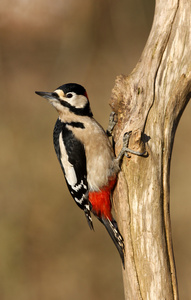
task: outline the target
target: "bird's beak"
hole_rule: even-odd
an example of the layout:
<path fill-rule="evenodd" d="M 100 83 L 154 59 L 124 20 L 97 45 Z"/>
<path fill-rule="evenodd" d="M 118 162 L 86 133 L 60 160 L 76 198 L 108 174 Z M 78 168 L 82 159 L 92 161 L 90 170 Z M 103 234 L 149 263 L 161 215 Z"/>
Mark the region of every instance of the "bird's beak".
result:
<path fill-rule="evenodd" d="M 48 100 L 49 103 L 54 106 L 59 103 L 60 103 L 58 96 L 56 93 L 49 92 L 45 92 L 37 91 L 35 93 L 40 96 L 43 97 Z"/>
<path fill-rule="evenodd" d="M 57 100 L 54 93 L 48 92 L 35 91 L 36 94 L 42 97 L 43 97 L 48 100 Z"/>

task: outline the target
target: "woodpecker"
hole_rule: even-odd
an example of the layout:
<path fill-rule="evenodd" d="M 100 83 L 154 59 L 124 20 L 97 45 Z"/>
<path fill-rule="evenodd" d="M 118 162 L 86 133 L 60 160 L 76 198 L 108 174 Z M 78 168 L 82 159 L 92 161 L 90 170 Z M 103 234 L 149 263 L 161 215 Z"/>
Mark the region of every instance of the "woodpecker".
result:
<path fill-rule="evenodd" d="M 91 213 L 97 217 L 100 222 L 104 225 L 112 239 L 119 253 L 124 267 L 124 245 L 123 238 L 119 231 L 117 223 L 113 217 L 111 211 L 111 200 L 112 192 L 116 183 L 118 173 L 120 169 L 120 162 L 124 154 L 128 152 L 141 155 L 139 152 L 135 152 L 129 149 L 125 145 L 117 158 L 115 157 L 112 145 L 107 134 L 101 126 L 93 117 L 87 93 L 84 87 L 75 83 L 69 83 L 60 86 L 52 92 L 35 92 L 40 96 L 45 97 L 52 106 L 57 110 L 59 116 L 54 127 L 53 138 L 54 148 L 66 180 L 67 185 L 71 195 L 77 204 L 84 212 L 89 225 L 90 229 L 94 229 L 92 220 Z"/>

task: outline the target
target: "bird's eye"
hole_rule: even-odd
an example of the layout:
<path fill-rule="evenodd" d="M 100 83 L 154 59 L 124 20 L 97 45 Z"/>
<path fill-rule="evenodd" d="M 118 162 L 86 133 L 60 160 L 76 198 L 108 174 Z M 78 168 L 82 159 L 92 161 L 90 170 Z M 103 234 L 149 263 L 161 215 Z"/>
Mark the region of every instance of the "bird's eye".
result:
<path fill-rule="evenodd" d="M 68 98 L 72 98 L 73 96 L 73 94 L 71 93 L 67 93 L 66 96 Z"/>

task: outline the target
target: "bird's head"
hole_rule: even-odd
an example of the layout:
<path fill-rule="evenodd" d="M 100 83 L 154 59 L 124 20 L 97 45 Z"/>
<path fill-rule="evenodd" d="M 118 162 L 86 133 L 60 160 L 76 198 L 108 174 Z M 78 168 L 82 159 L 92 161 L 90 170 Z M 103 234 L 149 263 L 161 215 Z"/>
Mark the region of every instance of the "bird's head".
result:
<path fill-rule="evenodd" d="M 78 115 L 87 116 L 93 116 L 93 115 L 90 108 L 89 100 L 87 94 L 87 93 L 84 87 L 78 84 L 74 83 L 69 83 L 61 86 L 52 92 L 46 92 L 36 91 L 35 93 L 47 99 L 56 109 L 59 113 L 65 113 L 68 111 L 72 112 Z"/>

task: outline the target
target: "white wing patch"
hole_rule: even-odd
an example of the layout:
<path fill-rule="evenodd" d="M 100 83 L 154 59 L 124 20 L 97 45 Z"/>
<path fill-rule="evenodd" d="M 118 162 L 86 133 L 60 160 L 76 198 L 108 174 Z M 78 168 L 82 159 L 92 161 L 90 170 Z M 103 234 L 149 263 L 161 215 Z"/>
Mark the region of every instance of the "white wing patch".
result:
<path fill-rule="evenodd" d="M 80 189 L 81 183 L 75 187 L 75 186 L 77 183 L 77 179 L 76 175 L 75 170 L 72 164 L 69 162 L 68 157 L 64 143 L 63 144 L 62 131 L 59 136 L 59 141 L 61 156 L 61 161 L 65 172 L 65 176 L 68 183 L 74 190 L 79 189 Z"/>
<path fill-rule="evenodd" d="M 82 204 L 83 200 L 84 202 L 85 195 L 82 195 L 81 199 L 78 199 L 76 196 L 74 199 L 75 201 L 81 204 Z"/>
<path fill-rule="evenodd" d="M 72 189 L 77 192 L 83 187 L 85 189 L 87 189 L 87 187 L 83 182 L 83 180 L 81 180 L 81 181 L 78 185 L 72 186 Z"/>

